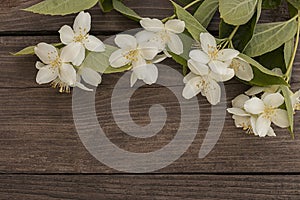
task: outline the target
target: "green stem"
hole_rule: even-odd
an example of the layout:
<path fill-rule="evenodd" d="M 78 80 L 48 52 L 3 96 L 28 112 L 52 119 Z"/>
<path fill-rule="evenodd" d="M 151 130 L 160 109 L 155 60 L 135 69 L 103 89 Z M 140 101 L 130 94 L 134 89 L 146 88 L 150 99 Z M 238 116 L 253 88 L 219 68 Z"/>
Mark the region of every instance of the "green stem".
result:
<path fill-rule="evenodd" d="M 185 10 L 186 10 L 191 7 L 200 2 L 204 0 L 194 0 L 194 1 L 190 3 L 184 7 L 182 8 Z M 176 14 L 173 14 L 173 15 L 162 20 L 163 23 L 167 21 L 175 18 L 176 16 Z"/>
<path fill-rule="evenodd" d="M 287 82 L 289 82 L 291 77 L 293 66 L 297 53 L 298 48 L 299 44 L 300 32 L 300 11 L 298 11 L 298 23 L 297 32 L 295 44 L 294 49 L 291 60 L 287 69 L 287 71 L 285 75 Z"/>
<path fill-rule="evenodd" d="M 233 48 L 232 40 L 235 35 L 237 32 L 240 26 L 236 26 L 230 35 L 226 40 L 227 40 L 225 44 L 224 43 L 223 48 L 226 48 L 229 43 L 232 47 L 229 48 Z"/>

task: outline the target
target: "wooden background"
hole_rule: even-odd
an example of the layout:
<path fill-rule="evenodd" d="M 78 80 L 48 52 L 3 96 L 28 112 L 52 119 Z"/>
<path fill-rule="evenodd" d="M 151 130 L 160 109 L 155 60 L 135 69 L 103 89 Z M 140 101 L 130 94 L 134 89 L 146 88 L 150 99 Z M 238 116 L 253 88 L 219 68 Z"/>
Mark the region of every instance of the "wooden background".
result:
<path fill-rule="evenodd" d="M 72 95 L 61 94 L 46 85 L 41 87 L 35 83 L 36 70 L 34 64 L 36 60 L 35 56 L 15 57 L 8 54 L 42 41 L 55 43 L 59 40 L 57 31 L 63 24 L 72 24 L 75 15 L 60 17 L 40 16 L 19 10 L 41 1 L 39 0 L 2 0 L 0 8 L 0 170 L 0 199 L 158 199 L 300 199 L 300 140 L 299 113 L 296 117 L 296 139 L 292 140 L 288 132 L 276 128 L 277 138 L 259 138 L 247 135 L 235 128 L 231 116 L 227 114 L 225 126 L 219 141 L 211 153 L 205 159 L 198 159 L 198 154 L 210 117 L 210 107 L 204 98 L 199 97 L 201 121 L 197 137 L 186 153 L 178 160 L 169 166 L 154 173 L 144 174 L 133 174 L 121 173 L 102 164 L 89 154 L 81 142 L 75 128 L 72 116 Z M 97 89 L 96 105 L 99 120 L 111 141 L 120 147 L 135 152 L 148 152 L 161 148 L 176 135 L 178 105 L 173 96 L 167 89 L 160 86 L 144 87 L 138 90 L 132 100 L 130 112 L 138 124 L 149 124 L 148 112 L 149 106 L 154 103 L 163 103 L 168 112 L 168 124 L 157 136 L 147 139 L 137 139 L 122 133 L 113 121 L 110 108 L 110 97 L 113 86 L 121 75 L 103 76 L 103 84 Z M 90 10 L 93 18 L 92 33 L 103 39 L 122 31 L 138 27 L 137 23 L 133 22 L 114 12 L 103 15 L 98 7 Z M 125 3 L 143 16 L 162 18 L 170 15 L 173 11 L 170 3 L 166 0 L 151 0 L 140 1 L 126 0 Z M 229 106 L 231 99 L 248 88 L 234 80 L 226 83 L 227 102 Z M 272 11 L 264 11 L 261 21 L 266 22 L 284 20 L 287 12 L 283 9 Z M 300 53 L 297 58 L 292 84 L 294 89 L 300 88 Z M 208 30 L 216 34 L 218 26 L 218 16 Z M 171 62 L 170 65 L 179 70 L 179 66 Z"/>

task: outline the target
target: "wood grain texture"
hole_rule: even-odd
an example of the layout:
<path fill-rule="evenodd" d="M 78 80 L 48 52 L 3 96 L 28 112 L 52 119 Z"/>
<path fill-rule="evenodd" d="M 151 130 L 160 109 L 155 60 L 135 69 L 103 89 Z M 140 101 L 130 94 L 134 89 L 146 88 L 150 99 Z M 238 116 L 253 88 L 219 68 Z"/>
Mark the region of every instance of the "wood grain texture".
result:
<path fill-rule="evenodd" d="M 108 176 L 102 175 L 37 175 L 33 176 L 25 175 L 2 175 L 0 178 L 0 199 L 16 199 L 21 200 L 25 199 L 40 200 L 54 200 L 59 199 L 63 200 L 108 199 L 124 199 L 137 200 L 141 199 L 150 200 L 167 200 L 165 199 L 180 200 L 185 199 L 189 200 L 196 199 L 217 200 L 221 199 L 236 200 L 245 199 L 258 200 L 262 199 L 267 200 L 279 199 L 288 200 L 298 200 L 300 193 L 300 176 L 286 176 L 282 175 L 276 176 L 271 175 L 251 176 L 247 175 L 243 176 L 215 175 L 175 175 L 171 176 L 161 175 L 142 175 L 138 176 L 134 175 L 120 176 L 112 175 Z"/>

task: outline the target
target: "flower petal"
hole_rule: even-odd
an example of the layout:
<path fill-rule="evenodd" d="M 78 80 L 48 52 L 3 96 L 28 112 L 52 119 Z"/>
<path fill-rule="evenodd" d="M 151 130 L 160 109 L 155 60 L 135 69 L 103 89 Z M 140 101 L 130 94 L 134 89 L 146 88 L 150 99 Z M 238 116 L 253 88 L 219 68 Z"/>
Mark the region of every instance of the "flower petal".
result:
<path fill-rule="evenodd" d="M 252 87 L 248 90 L 244 93 L 249 96 L 253 96 L 261 93 L 265 90 L 265 87 L 254 86 Z"/>
<path fill-rule="evenodd" d="M 229 108 L 226 110 L 230 113 L 234 115 L 240 116 L 244 117 L 249 116 L 251 115 L 243 110 L 244 109 L 238 108 Z"/>
<path fill-rule="evenodd" d="M 196 75 L 195 74 L 191 72 L 185 76 L 183 80 L 183 84 L 184 82 L 185 84 L 190 81 L 190 80 L 197 77 L 200 77 Z"/>
<path fill-rule="evenodd" d="M 234 77 L 234 70 L 229 68 L 228 68 L 224 74 L 219 74 L 215 73 L 212 71 L 210 72 L 210 76 L 215 80 L 218 82 L 224 82 L 230 80 Z"/>
<path fill-rule="evenodd" d="M 246 126 L 250 126 L 250 117 L 245 116 L 247 117 L 240 116 L 234 115 L 231 117 L 234 119 L 235 125 L 237 128 L 244 128 Z"/>
<path fill-rule="evenodd" d="M 189 68 L 194 74 L 199 75 L 206 75 L 209 73 L 209 69 L 208 66 L 199 62 L 193 61 L 195 60 L 190 59 L 189 61 L 188 59 L 188 66 Z"/>
<path fill-rule="evenodd" d="M 143 80 L 146 84 L 150 85 L 156 82 L 158 77 L 158 71 L 157 67 L 153 64 L 146 64 L 148 65 L 143 65 L 137 66 L 133 68 L 133 73 L 135 73 L 136 77 L 141 80 Z"/>
<path fill-rule="evenodd" d="M 253 71 L 251 65 L 248 63 L 240 59 L 233 59 L 232 64 L 235 65 L 235 64 L 237 65 L 236 68 L 233 68 L 237 77 L 242 80 L 249 81 L 253 79 L 254 77 Z"/>
<path fill-rule="evenodd" d="M 199 86 L 199 82 L 201 82 L 201 77 L 195 77 L 191 79 L 186 83 L 186 84 L 183 90 L 182 94 L 185 99 L 190 99 L 194 97 L 201 92 L 202 88 L 200 87 Z"/>
<path fill-rule="evenodd" d="M 159 52 L 159 51 L 155 44 L 150 42 L 147 42 L 140 44 L 139 47 L 140 52 L 143 58 L 147 60 L 153 60 L 155 57 Z"/>
<path fill-rule="evenodd" d="M 284 97 L 279 93 L 274 93 L 266 95 L 263 99 L 264 104 L 268 106 L 270 106 L 274 108 L 276 108 L 280 106 L 284 103 Z"/>
<path fill-rule="evenodd" d="M 105 46 L 103 42 L 101 40 L 94 36 L 90 35 L 89 35 L 87 39 L 87 40 L 84 41 L 84 44 L 87 50 L 88 49 L 89 51 L 96 52 L 104 52 L 105 50 Z"/>
<path fill-rule="evenodd" d="M 167 44 L 170 50 L 174 53 L 178 55 L 181 55 L 183 52 L 183 44 L 179 36 L 173 33 L 169 33 L 169 35 L 170 39 L 168 40 Z"/>
<path fill-rule="evenodd" d="M 219 51 L 217 55 L 217 58 L 216 59 L 220 61 L 231 61 L 232 59 L 237 57 L 240 53 L 239 51 L 232 49 L 223 49 Z"/>
<path fill-rule="evenodd" d="M 267 134 L 269 130 L 271 125 L 271 121 L 263 116 L 262 114 L 261 116 L 259 116 L 256 122 L 256 130 L 259 136 L 261 137 L 265 137 Z"/>
<path fill-rule="evenodd" d="M 153 32 L 158 32 L 163 30 L 164 29 L 164 25 L 161 21 L 157 19 L 143 18 L 140 21 L 141 26 L 145 29 L 145 30 Z"/>
<path fill-rule="evenodd" d="M 60 57 L 63 63 L 64 62 L 72 62 L 76 59 L 77 61 L 77 56 L 81 53 L 82 47 L 84 48 L 82 44 L 81 43 L 73 42 L 62 48 L 61 52 Z M 81 64 L 80 62 L 79 66 Z M 76 64 L 78 64 L 77 62 Z"/>
<path fill-rule="evenodd" d="M 267 131 L 267 136 L 271 137 L 275 137 L 276 135 L 272 127 L 271 126 L 268 132 Z"/>
<path fill-rule="evenodd" d="M 251 116 L 250 119 L 250 124 L 253 132 L 255 136 L 258 136 L 257 129 L 256 131 L 256 126 L 257 118 L 253 116 Z"/>
<path fill-rule="evenodd" d="M 76 80 L 76 71 L 72 65 L 68 64 L 64 64 L 66 63 L 62 64 L 59 70 L 59 77 L 61 80 L 62 81 L 66 83 L 70 86 L 75 86 Z"/>
<path fill-rule="evenodd" d="M 47 66 L 45 64 L 39 61 L 37 61 L 35 65 L 36 69 L 40 69 L 45 66 Z"/>
<path fill-rule="evenodd" d="M 109 62 L 112 67 L 117 68 L 124 66 L 130 63 L 130 60 L 126 59 L 123 55 L 123 51 L 124 50 L 120 49 L 112 53 L 109 59 Z"/>
<path fill-rule="evenodd" d="M 128 50 L 135 50 L 137 47 L 137 41 L 135 37 L 131 35 L 125 34 L 120 34 L 116 36 L 115 41 L 116 45 L 122 49 L 130 51 Z"/>
<path fill-rule="evenodd" d="M 85 49 L 83 45 L 81 45 L 79 53 L 76 58 L 72 61 L 72 64 L 76 66 L 80 66 L 84 60 L 85 58 Z"/>
<path fill-rule="evenodd" d="M 80 34 L 85 35 L 90 31 L 91 27 L 91 15 L 88 13 L 83 11 L 79 13 L 75 19 L 73 26 L 73 28 L 75 32 L 76 35 Z"/>
<path fill-rule="evenodd" d="M 50 63 L 58 58 L 58 52 L 56 48 L 52 45 L 44 43 L 39 43 L 34 49 L 35 53 L 40 59 L 43 63 L 47 64 L 51 64 Z"/>
<path fill-rule="evenodd" d="M 243 94 L 240 94 L 242 95 L 238 95 L 235 99 L 232 100 L 232 106 L 236 108 L 244 108 L 244 106 L 245 102 L 249 100 L 250 98 L 247 96 Z"/>
<path fill-rule="evenodd" d="M 265 106 L 262 100 L 256 97 L 251 98 L 250 100 L 246 101 L 244 105 L 244 109 L 248 112 L 252 114 L 259 114 L 263 112 L 265 108 Z"/>
<path fill-rule="evenodd" d="M 77 82 L 76 81 L 75 86 L 83 90 L 91 92 L 94 90 L 86 87 L 86 86 L 79 82 Z"/>
<path fill-rule="evenodd" d="M 223 82 L 223 81 L 227 81 L 233 78 L 235 73 L 234 74 L 234 70 L 230 68 L 227 67 L 229 66 L 225 63 L 220 61 L 216 61 L 216 60 L 208 63 L 209 66 L 212 71 L 213 72 L 214 72 L 216 76 L 220 76 L 218 77 L 216 77 L 216 79 Z"/>
<path fill-rule="evenodd" d="M 221 98 L 221 88 L 219 84 L 214 80 L 210 78 L 206 78 L 206 87 L 203 88 L 203 92 L 204 96 L 206 96 L 207 99 L 211 105 L 216 105 L 220 102 Z"/>
<path fill-rule="evenodd" d="M 204 52 L 200 50 L 193 50 L 189 53 L 189 57 L 194 60 L 201 63 L 206 64 L 210 61 L 210 59 L 208 55 Z"/>
<path fill-rule="evenodd" d="M 99 73 L 90 68 L 86 67 L 84 67 L 80 69 L 80 73 L 82 77 L 83 80 L 87 83 L 94 86 L 97 86 L 101 83 L 102 79 Z"/>
<path fill-rule="evenodd" d="M 276 125 L 282 128 L 286 128 L 290 126 L 290 124 L 288 118 L 288 114 L 286 110 L 280 109 L 276 109 L 274 115 L 272 117 L 271 121 Z"/>
<path fill-rule="evenodd" d="M 52 81 L 58 76 L 58 72 L 57 68 L 54 68 L 49 65 L 42 67 L 38 72 L 36 78 L 36 82 L 39 84 L 43 84 L 48 83 Z"/>
<path fill-rule="evenodd" d="M 217 45 L 216 42 L 215 38 L 210 34 L 208 33 L 202 33 L 201 32 L 200 37 L 201 46 L 204 52 L 208 53 L 211 48 L 216 48 Z"/>
<path fill-rule="evenodd" d="M 148 31 L 145 30 L 138 32 L 135 36 L 138 43 L 148 42 L 149 41 L 155 37 L 156 35 L 155 33 Z"/>
<path fill-rule="evenodd" d="M 73 42 L 74 36 L 75 36 L 74 32 L 70 26 L 66 25 L 65 25 L 59 30 L 61 42 L 66 45 L 72 42 Z"/>
<path fill-rule="evenodd" d="M 175 33 L 182 33 L 185 29 L 185 22 L 181 20 L 175 19 L 171 20 L 168 20 L 165 25 L 165 28 L 169 31 Z"/>
<path fill-rule="evenodd" d="M 133 87 L 135 83 L 136 83 L 138 79 L 135 73 L 133 72 L 132 72 L 130 80 L 130 86 Z"/>

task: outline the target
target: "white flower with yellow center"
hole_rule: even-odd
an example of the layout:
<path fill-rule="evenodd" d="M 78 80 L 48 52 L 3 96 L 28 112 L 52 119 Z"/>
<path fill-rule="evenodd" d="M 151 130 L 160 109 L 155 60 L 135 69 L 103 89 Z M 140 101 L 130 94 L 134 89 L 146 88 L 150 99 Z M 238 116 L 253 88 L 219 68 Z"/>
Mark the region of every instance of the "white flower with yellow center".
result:
<path fill-rule="evenodd" d="M 73 26 L 73 30 L 69 25 L 65 25 L 59 30 L 60 36 L 60 38 L 63 44 L 70 46 L 72 46 L 72 50 L 76 57 L 75 58 L 72 62 L 75 66 L 80 66 L 85 58 L 85 49 L 86 49 L 93 52 L 104 52 L 105 50 L 105 46 L 102 41 L 95 37 L 96 36 L 89 35 L 89 32 L 91 28 L 91 17 L 89 13 L 86 13 L 82 11 L 78 15 L 75 19 Z"/>
<path fill-rule="evenodd" d="M 170 20 L 163 24 L 163 22 L 157 19 L 144 18 L 140 20 L 140 22 L 141 26 L 146 30 L 141 32 L 137 35 L 144 41 L 149 40 L 156 43 L 159 48 L 160 51 L 164 51 L 168 56 L 168 54 L 165 50 L 167 45 L 167 47 L 171 50 L 170 51 L 178 55 L 182 54 L 183 52 L 183 44 L 180 38 L 177 34 L 178 34 L 182 33 L 185 29 L 185 22 L 177 19 Z"/>
<path fill-rule="evenodd" d="M 127 65 L 131 65 L 133 73 L 131 79 L 131 85 L 133 86 L 137 79 L 143 80 L 147 84 L 151 84 L 155 83 L 158 77 L 158 70 L 156 66 L 151 62 L 157 55 L 159 51 L 157 47 L 154 43 L 148 42 L 140 42 L 133 36 L 125 34 L 121 34 L 116 36 L 115 41 L 116 45 L 121 48 L 112 53 L 109 59 L 110 64 L 112 67 L 117 68 Z"/>
<path fill-rule="evenodd" d="M 234 77 L 235 73 L 234 69 L 230 68 L 230 65 L 233 59 L 236 58 L 239 54 L 240 53 L 236 50 L 232 49 L 218 49 L 216 41 L 214 37 L 208 33 L 201 33 L 200 36 L 201 50 L 195 50 L 191 51 L 190 56 L 192 59 L 198 62 L 209 66 L 212 71 L 213 72 L 217 75 L 221 77 L 224 81 L 229 80 Z"/>
<path fill-rule="evenodd" d="M 260 137 L 262 137 L 266 136 L 270 128 L 272 122 L 276 125 L 282 128 L 286 128 L 290 126 L 289 123 L 287 111 L 279 108 L 284 102 L 284 97 L 279 93 L 275 93 L 271 94 L 266 95 L 261 99 L 254 97 L 249 100 L 245 101 L 244 107 L 245 111 L 253 115 L 258 115 L 257 119 L 255 123 L 255 129 L 257 133 Z"/>
<path fill-rule="evenodd" d="M 69 86 L 75 86 L 76 80 L 76 71 L 70 63 L 76 57 L 73 53 L 71 46 L 67 46 L 62 49 L 60 54 L 54 46 L 44 43 L 39 43 L 34 49 L 35 53 L 40 59 L 44 63 L 38 62 L 36 64 L 36 68 L 40 70 L 37 72 L 36 82 L 39 84 L 43 84 L 48 83 L 54 80 L 58 77 L 58 78 Z"/>
<path fill-rule="evenodd" d="M 256 126 L 257 116 L 251 115 L 250 113 L 246 112 L 244 108 L 245 102 L 249 100 L 250 98 L 247 96 L 243 94 L 242 94 L 238 96 L 233 100 L 232 101 L 232 108 L 228 108 L 227 111 L 232 114 L 233 114 L 232 118 L 234 119 L 236 127 L 241 128 L 249 134 L 254 134 L 256 137 L 258 134 L 256 130 Z M 272 127 L 270 127 L 267 133 L 267 136 L 276 136 Z"/>
<path fill-rule="evenodd" d="M 244 60 L 238 57 L 232 59 L 231 63 L 229 60 L 229 68 L 233 69 L 236 76 L 237 77 L 242 80 L 247 81 L 251 81 L 254 77 L 253 71 L 251 65 Z"/>
<path fill-rule="evenodd" d="M 196 61 L 194 59 L 190 59 L 188 62 L 188 66 L 191 71 L 184 79 L 183 81 L 186 85 L 185 86 L 182 94 L 184 98 L 189 99 L 190 99 L 200 93 L 204 96 L 206 97 L 210 104 L 215 105 L 219 103 L 220 102 L 221 94 L 221 89 L 219 85 L 215 79 L 214 78 L 213 74 L 210 69 L 206 65 Z"/>

